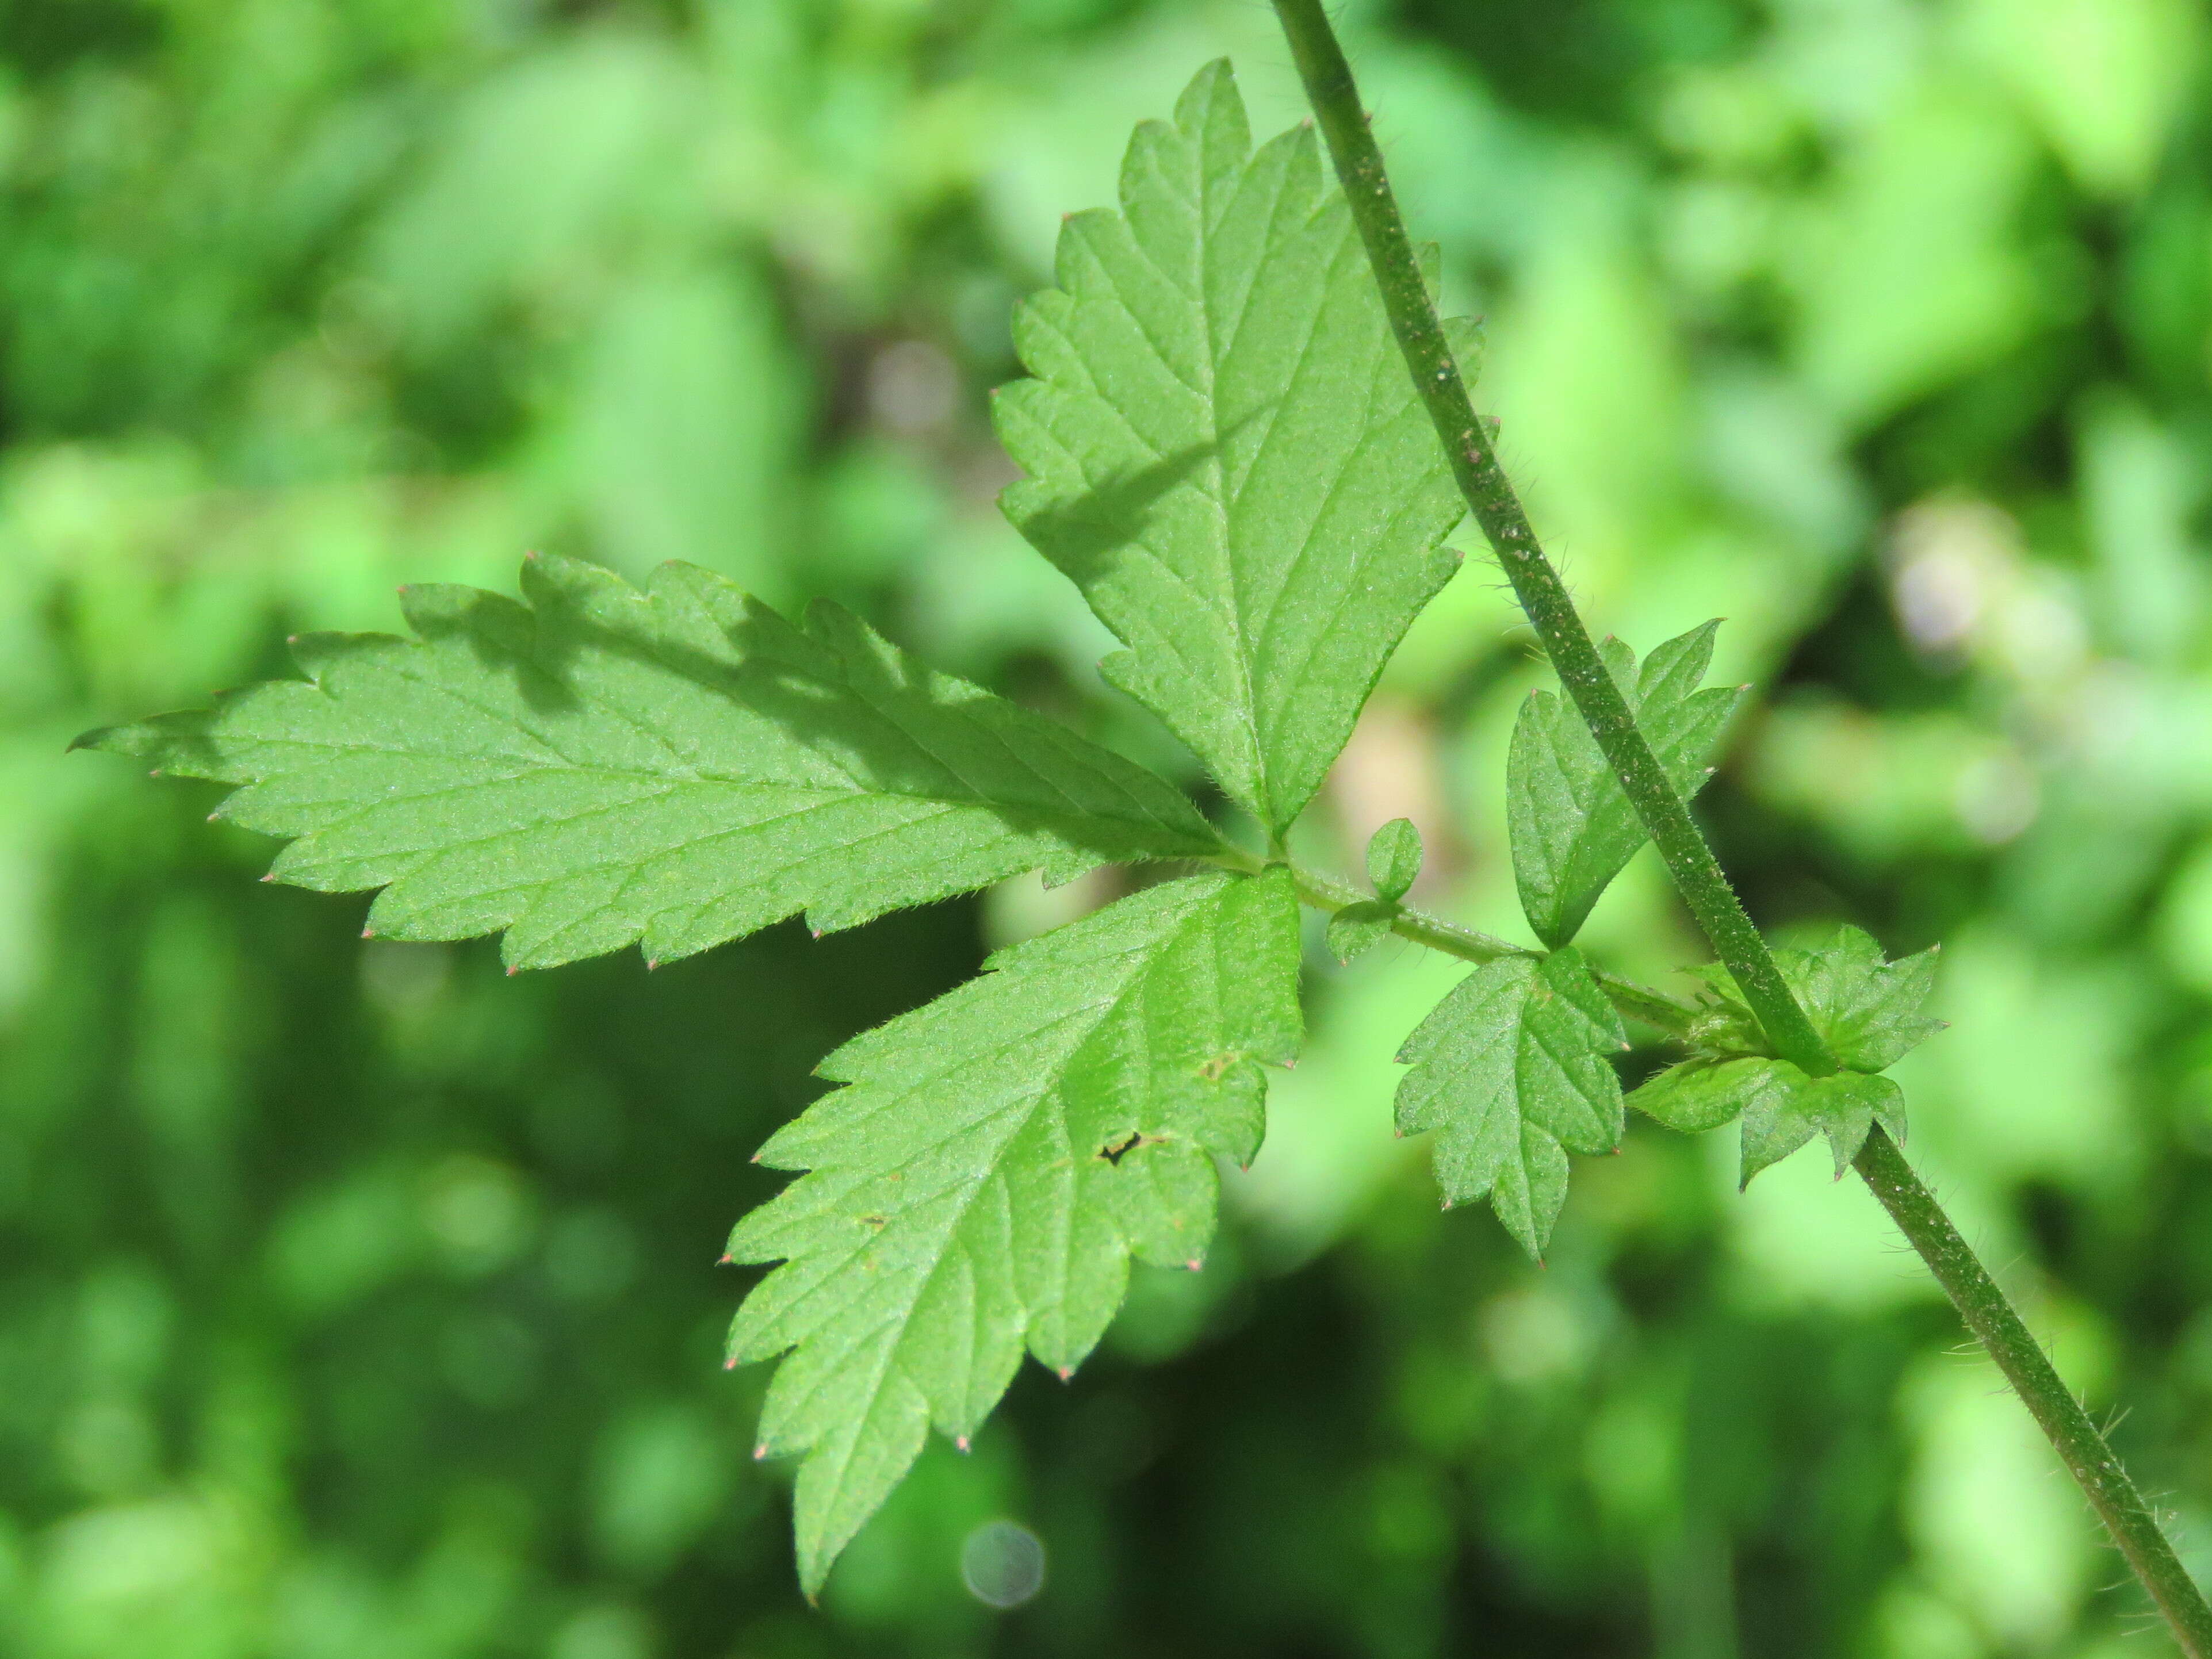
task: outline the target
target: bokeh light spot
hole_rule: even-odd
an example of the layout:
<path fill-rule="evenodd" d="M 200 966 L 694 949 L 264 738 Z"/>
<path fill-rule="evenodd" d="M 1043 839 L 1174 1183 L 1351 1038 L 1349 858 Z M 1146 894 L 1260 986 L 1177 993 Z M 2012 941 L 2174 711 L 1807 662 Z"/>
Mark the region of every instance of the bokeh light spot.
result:
<path fill-rule="evenodd" d="M 1001 1520 L 988 1523 L 971 1532 L 963 1547 L 960 1563 L 963 1580 L 969 1591 L 983 1603 L 1001 1610 L 1010 1610 L 1025 1604 L 1037 1595 L 1044 1583 L 1046 1561 L 1043 1543 L 1032 1531 L 1017 1522 Z"/>

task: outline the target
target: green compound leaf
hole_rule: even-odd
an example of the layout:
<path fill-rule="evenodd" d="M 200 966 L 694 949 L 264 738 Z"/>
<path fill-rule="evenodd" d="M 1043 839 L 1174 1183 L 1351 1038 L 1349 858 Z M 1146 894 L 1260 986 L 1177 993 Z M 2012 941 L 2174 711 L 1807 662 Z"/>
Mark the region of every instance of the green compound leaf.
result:
<path fill-rule="evenodd" d="M 1433 1157 L 1447 1205 L 1487 1196 L 1501 1221 L 1532 1256 L 1540 1260 L 1566 1193 L 1568 1151 L 1591 1154 L 1609 1152 L 1618 1144 L 1623 1126 L 1622 1093 L 1608 1056 L 1629 1046 L 1620 1020 L 1578 954 L 1570 947 L 1544 957 L 1513 957 L 1481 965 L 1448 995 L 1406 1042 L 1397 1059 L 1413 1066 L 1397 1090 L 1396 1120 L 1401 1133 L 1437 1132 Z"/>
<path fill-rule="evenodd" d="M 1120 209 L 1074 215 L 1060 236 L 1055 288 L 1032 297 L 1017 313 L 1015 343 L 1033 378 L 1002 389 L 994 410 L 1007 453 L 1030 477 L 1004 494 L 1007 515 L 1081 590 L 1127 648 L 1101 665 L 1104 677 L 1153 710 L 1200 756 L 1229 794 L 1279 834 L 1307 803 L 1344 743 L 1376 676 L 1415 615 L 1455 571 L 1458 556 L 1440 544 L 1463 511 L 1435 434 L 1407 375 L 1349 213 L 1304 126 L 1252 151 L 1246 115 L 1226 62 L 1203 69 L 1180 100 L 1173 121 L 1138 127 L 1121 174 Z M 1472 367 L 1474 325 L 1460 324 L 1452 343 Z"/>
<path fill-rule="evenodd" d="M 1920 1012 L 1932 987 L 1940 946 L 1891 963 L 1875 939 L 1856 927 L 1843 925 L 1823 944 L 1810 949 L 1781 948 L 1773 952 L 1778 969 L 1831 1054 L 1846 1069 L 1869 1073 L 1883 1071 L 1946 1024 Z M 1693 1046 L 1710 1054 L 1765 1054 L 1771 1052 L 1726 968 L 1713 963 L 1695 970 L 1706 984 L 1705 1008 L 1690 1034 Z"/>
<path fill-rule="evenodd" d="M 1661 1073 L 1630 1094 L 1629 1103 L 1667 1126 L 1690 1133 L 1717 1127 L 1741 1113 L 1743 1118 L 1740 1184 L 1822 1134 L 1829 1142 L 1840 1177 L 1876 1121 L 1900 1139 L 1905 1129 L 1901 1089 L 1890 1079 L 1850 1070 L 1815 1079 L 1787 1060 L 1767 1057 L 1692 1060 Z"/>
<path fill-rule="evenodd" d="M 1776 964 L 1829 1052 L 1846 1069 L 1819 1079 L 1773 1055 L 1725 968 L 1711 963 L 1697 970 L 1708 987 L 1701 1012 L 1691 1027 L 1692 1057 L 1651 1079 L 1628 1096 L 1629 1103 L 1662 1123 L 1687 1133 L 1709 1129 L 1744 1115 L 1741 1182 L 1808 1143 L 1817 1133 L 1826 1135 L 1840 1176 L 1875 1121 L 1900 1140 L 1906 1129 L 1902 1092 L 1892 1080 L 1877 1075 L 1944 1024 L 1920 1012 L 1933 981 L 1937 956 L 1934 948 L 1892 963 L 1869 934 L 1846 924 L 1818 948 L 1776 950 Z"/>
<path fill-rule="evenodd" d="M 965 1443 L 1006 1389 L 1024 1347 L 1064 1376 L 1092 1349 L 1122 1298 L 1129 1260 L 1197 1267 L 1215 1224 L 1217 1156 L 1249 1163 L 1261 1140 L 1265 1064 L 1287 1064 L 1299 1041 L 1297 901 L 1287 872 L 1252 878 L 1209 877 L 1160 885 L 997 956 L 982 978 L 844 1046 L 822 1065 L 823 1075 L 846 1083 L 774 1137 L 759 1155 L 771 1167 L 812 1170 L 738 1225 L 729 1251 L 738 1261 L 782 1261 L 744 1303 L 730 1336 L 732 1364 L 785 1354 L 763 1411 L 760 1455 L 806 1451 L 795 1495 L 799 1566 L 808 1593 L 912 1463 L 931 1425 Z"/>
<path fill-rule="evenodd" d="M 830 931 L 1036 868 L 1062 880 L 1103 862 L 1205 854 L 1220 843 L 1186 798 L 1157 776 L 980 689 L 925 668 L 836 606 L 815 605 L 803 632 L 717 575 L 685 564 L 665 564 L 643 593 L 598 567 L 550 556 L 525 563 L 522 602 L 467 587 L 420 586 L 403 591 L 416 641 L 383 635 L 301 636 L 294 647 L 312 680 L 265 683 L 220 696 L 212 708 L 88 734 L 80 743 L 148 758 L 161 770 L 241 785 L 220 811 L 243 827 L 292 839 L 270 876 L 323 891 L 383 888 L 369 915 L 373 932 L 402 939 L 453 939 L 503 929 L 510 966 L 545 967 L 641 942 L 649 959 L 672 960 L 805 911 L 817 931 Z"/>
<path fill-rule="evenodd" d="M 1389 903 L 1402 899 L 1420 872 L 1424 854 L 1423 842 L 1417 829 L 1408 819 L 1398 818 L 1384 825 L 1370 839 L 1365 855 L 1366 867 L 1378 898 Z"/>
<path fill-rule="evenodd" d="M 1571 939 L 1607 886 L 1647 838 L 1644 826 L 1577 712 L 1557 693 L 1532 691 L 1517 720 L 1507 760 L 1509 830 L 1516 878 L 1525 914 L 1538 937 L 1555 950 Z M 1686 800 L 1710 778 L 1710 759 L 1743 688 L 1698 689 L 1711 656 L 1717 619 L 1655 647 L 1639 670 L 1635 653 L 1616 639 L 1605 640 L 1599 651 L 1674 785 Z"/>

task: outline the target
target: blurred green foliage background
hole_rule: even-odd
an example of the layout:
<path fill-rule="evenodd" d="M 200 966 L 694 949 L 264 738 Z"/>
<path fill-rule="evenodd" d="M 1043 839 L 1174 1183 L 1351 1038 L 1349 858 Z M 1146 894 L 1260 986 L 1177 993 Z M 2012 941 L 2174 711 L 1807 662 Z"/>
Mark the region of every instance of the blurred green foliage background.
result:
<path fill-rule="evenodd" d="M 986 391 L 1010 376 L 1009 305 L 1047 280 L 1059 215 L 1110 199 L 1119 149 L 1207 58 L 1234 53 L 1262 131 L 1298 117 L 1285 52 L 1255 0 L 0 0 L 0 1651 L 41 1659 L 809 1659 L 814 1656 L 2123 1656 L 2165 1650 L 2056 1464 L 1861 1190 L 1808 1152 L 1735 1196 L 1732 1139 L 1633 1129 L 1620 1158 L 1582 1164 L 1547 1268 L 1530 1268 L 1486 1213 L 1439 1214 L 1419 1152 L 1389 1137 L 1390 1053 L 1458 970 L 1402 945 L 1311 976 L 1312 1053 L 1275 1091 L 1272 1133 L 1205 1274 L 1146 1277 L 1100 1356 L 1066 1387 L 1031 1367 L 968 1458 L 937 1446 L 808 1612 L 789 1566 L 783 1473 L 746 1455 L 763 1376 L 716 1363 L 741 1279 L 713 1265 L 729 1223 L 773 1188 L 747 1161 L 837 1040 L 957 983 L 985 951 L 1102 895 L 1023 884 L 814 943 L 794 926 L 648 976 L 635 957 L 507 980 L 491 951 L 360 941 L 361 904 L 256 884 L 270 848 L 202 818 L 213 797 L 61 750 L 76 731 L 285 670 L 289 629 L 393 628 L 400 580 L 504 585 L 532 545 L 641 571 L 680 556 L 787 602 L 835 594 L 931 657 L 1188 776 L 1170 739 L 1097 684 L 1101 630 L 998 517 Z M 1482 404 L 1593 621 L 1641 645 L 1723 614 L 1722 672 L 1764 683 L 1703 810 L 1766 926 L 1858 921 L 1898 953 L 1944 939 L 1943 1036 L 1907 1062 L 1914 1152 L 2172 1511 L 2200 1572 L 2212 1568 L 2212 15 L 2187 0 L 1357 0 L 1345 22 L 1418 230 L 1441 241 L 1454 301 L 1489 318 Z M 1533 652 L 1479 558 L 1417 627 L 1307 830 L 1318 859 L 1410 812 L 1432 846 L 1427 902 L 1519 937 L 1503 841 L 1503 746 Z M 1647 852 L 1584 936 L 1618 968 L 1660 977 L 1701 954 Z M 963 1585 L 963 1543 L 1003 1518 L 1043 1540 L 1043 1593 L 999 1613 Z"/>

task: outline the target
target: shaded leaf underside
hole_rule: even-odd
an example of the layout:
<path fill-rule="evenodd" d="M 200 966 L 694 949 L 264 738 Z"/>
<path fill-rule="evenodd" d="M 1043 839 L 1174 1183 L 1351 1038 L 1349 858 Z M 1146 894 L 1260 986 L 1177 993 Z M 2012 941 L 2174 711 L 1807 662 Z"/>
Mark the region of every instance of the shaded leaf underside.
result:
<path fill-rule="evenodd" d="M 510 965 L 544 967 L 640 942 L 654 960 L 689 955 L 802 911 L 823 932 L 1037 868 L 1060 880 L 1104 861 L 1205 854 L 1219 842 L 1185 797 L 1151 773 L 975 687 L 924 668 L 840 609 L 817 605 L 804 632 L 711 572 L 670 563 L 642 592 L 595 566 L 548 556 L 525 564 L 522 602 L 467 587 L 417 586 L 404 592 L 416 640 L 382 635 L 302 635 L 294 645 L 312 680 L 266 683 L 221 696 L 213 708 L 88 735 L 82 742 L 149 758 L 161 770 L 243 785 L 220 810 L 235 823 L 293 840 L 273 865 L 274 878 L 324 891 L 383 888 L 369 915 L 373 931 L 402 939 L 459 939 L 504 929 Z"/>

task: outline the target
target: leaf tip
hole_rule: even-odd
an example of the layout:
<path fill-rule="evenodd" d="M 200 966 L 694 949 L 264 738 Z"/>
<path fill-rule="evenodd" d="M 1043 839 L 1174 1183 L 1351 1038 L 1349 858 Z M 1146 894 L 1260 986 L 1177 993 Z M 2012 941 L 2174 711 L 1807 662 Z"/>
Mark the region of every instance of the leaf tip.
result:
<path fill-rule="evenodd" d="M 376 937 L 375 931 L 373 926 L 364 926 L 361 932 L 360 937 L 364 939 L 372 939 Z"/>
<path fill-rule="evenodd" d="M 1188 1271 L 1196 1272 L 1202 1270 L 1203 1263 L 1201 1259 L 1194 1258 L 1187 1261 L 1183 1265 Z"/>
<path fill-rule="evenodd" d="M 1073 1366 L 1062 1366 L 1055 1369 L 1055 1374 L 1063 1383 L 1072 1380 L 1074 1371 Z"/>
<path fill-rule="evenodd" d="M 512 977 L 517 975 L 521 970 L 519 964 L 510 964 L 505 969 L 506 976 Z"/>
<path fill-rule="evenodd" d="M 264 883 L 272 883 L 276 881 L 276 878 L 273 871 L 265 873 L 258 879 Z"/>
<path fill-rule="evenodd" d="M 162 775 L 162 769 L 157 767 L 149 770 L 149 778 L 158 779 Z"/>
<path fill-rule="evenodd" d="M 764 1461 L 768 1455 L 769 1449 L 767 1443 L 763 1442 L 757 1444 L 752 1452 L 752 1456 L 755 1461 Z M 736 1363 L 733 1359 L 726 1363 L 733 1367 Z"/>
<path fill-rule="evenodd" d="M 970 1450 L 970 1437 L 964 1434 L 954 1437 L 955 1449 L 961 1453 L 965 1454 Z"/>
<path fill-rule="evenodd" d="M 650 972 L 655 970 L 660 965 L 658 958 L 647 956 L 644 960 L 644 965 L 647 971 Z"/>

